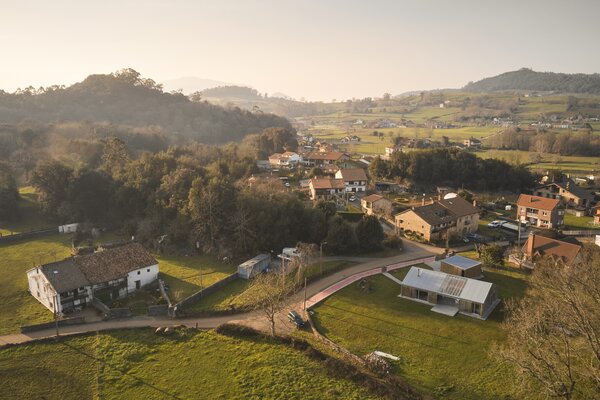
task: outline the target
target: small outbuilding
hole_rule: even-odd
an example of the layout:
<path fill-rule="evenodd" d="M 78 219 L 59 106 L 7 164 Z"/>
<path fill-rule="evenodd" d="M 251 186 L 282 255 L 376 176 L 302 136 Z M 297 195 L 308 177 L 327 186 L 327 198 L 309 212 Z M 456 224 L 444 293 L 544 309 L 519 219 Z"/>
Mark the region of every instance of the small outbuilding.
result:
<path fill-rule="evenodd" d="M 453 275 L 438 271 L 434 271 L 412 266 L 401 285 L 401 292 L 399 296 L 415 301 L 433 305 L 432 311 L 452 316 L 458 313 L 486 320 L 500 301 L 498 297 L 496 285 L 492 283 Z"/>
<path fill-rule="evenodd" d="M 475 279 L 479 279 L 483 277 L 481 263 L 472 259 L 458 255 L 455 255 L 442 260 L 441 259 L 440 268 L 441 271 L 449 274 Z"/>
<path fill-rule="evenodd" d="M 249 279 L 268 268 L 271 262 L 271 258 L 270 254 L 259 254 L 253 258 L 244 262 L 238 266 L 238 277 L 245 279 Z"/>

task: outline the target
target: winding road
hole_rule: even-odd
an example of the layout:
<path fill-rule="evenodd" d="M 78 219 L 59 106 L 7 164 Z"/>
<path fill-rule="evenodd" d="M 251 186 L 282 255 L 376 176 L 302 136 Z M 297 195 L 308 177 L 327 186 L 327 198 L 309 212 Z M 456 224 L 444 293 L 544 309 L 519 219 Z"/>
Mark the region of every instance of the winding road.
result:
<path fill-rule="evenodd" d="M 396 256 L 384 258 L 352 257 L 330 257 L 323 260 L 342 259 L 359 263 L 310 283 L 306 288 L 307 308 L 314 305 L 337 291 L 363 277 L 381 273 L 381 268 L 395 269 L 416 264 L 443 252 L 441 249 L 426 245 L 412 242 L 404 241 L 404 251 Z M 268 325 L 264 315 L 260 310 L 250 312 L 220 316 L 196 318 L 174 319 L 164 316 L 157 317 L 139 316 L 130 318 L 93 322 L 77 325 L 59 327 L 61 336 L 114 329 L 182 325 L 207 329 L 215 328 L 226 323 L 238 323 L 262 330 L 268 330 Z M 0 346 L 11 344 L 18 344 L 56 336 L 55 328 L 27 333 L 19 333 L 0 336 Z M 287 310 L 278 315 L 276 327 L 279 333 L 287 333 L 294 328 L 286 319 Z M 291 308 L 302 309 L 304 300 L 304 291 L 299 291 L 290 300 Z"/>

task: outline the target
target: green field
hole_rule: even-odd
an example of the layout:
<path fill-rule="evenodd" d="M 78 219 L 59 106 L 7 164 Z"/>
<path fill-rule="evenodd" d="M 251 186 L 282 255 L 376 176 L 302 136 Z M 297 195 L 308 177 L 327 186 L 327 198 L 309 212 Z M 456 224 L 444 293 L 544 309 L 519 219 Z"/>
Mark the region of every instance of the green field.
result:
<path fill-rule="evenodd" d="M 503 312 L 501 307 L 493 312 L 488 320 L 482 321 L 470 317 L 459 315 L 452 318 L 431 312 L 429 306 L 398 298 L 399 285 L 384 276 L 379 275 L 370 279 L 372 291 L 368 293 L 354 285 L 345 288 L 316 307 L 314 320 L 321 333 L 358 355 L 364 355 L 376 350 L 384 351 L 398 356 L 402 359 L 394 365 L 395 372 L 406 378 L 410 384 L 420 388 L 437 398 L 452 399 L 478 399 L 524 398 L 515 392 L 515 376 L 513 371 L 493 358 L 490 354 L 493 344 L 505 341 L 506 333 L 502 327 Z M 527 277 L 517 271 L 485 271 L 485 280 L 497 283 L 502 299 L 522 296 L 527 286 Z M 525 398 L 537 398 L 533 389 Z M 399 278 L 403 277 L 404 272 L 396 273 Z"/>
<path fill-rule="evenodd" d="M 170 336 L 155 335 L 151 329 L 135 330 L 106 332 L 79 337 L 63 338 L 57 343 L 28 344 L 0 350 L 0 398 L 39 399 L 168 399 L 261 399 L 265 398 L 292 399 L 322 399 L 326 398 L 367 399 L 376 398 L 349 380 L 333 377 L 324 365 L 285 345 L 263 338 L 237 339 L 211 332 L 180 331 Z"/>
<path fill-rule="evenodd" d="M 251 281 L 243 279 L 237 279 L 226 285 L 217 292 L 207 296 L 185 310 L 191 313 L 207 313 L 231 310 L 250 309 L 255 307 L 257 301 L 261 295 L 257 288 L 251 287 Z M 308 281 L 321 275 L 321 267 L 324 276 L 328 275 L 347 267 L 356 264 L 351 262 L 338 260 L 336 261 L 326 261 L 321 264 L 317 263 L 307 267 L 306 274 Z M 290 279 L 296 274 L 293 272 L 289 275 L 293 275 Z"/>
<path fill-rule="evenodd" d="M 565 229 L 572 229 L 576 230 L 585 229 L 600 229 L 599 225 L 593 225 L 593 217 L 588 216 L 578 217 L 572 214 L 565 213 L 564 217 L 564 221 Z"/>
<path fill-rule="evenodd" d="M 0 223 L 0 235 L 7 235 L 13 233 L 18 233 L 25 232 L 53 227 L 58 227 L 58 223 L 52 223 L 42 216 L 39 210 L 37 200 L 38 196 L 33 187 L 28 186 L 19 188 L 21 199 L 19 203 L 19 210 L 21 217 L 17 221 Z"/>
<path fill-rule="evenodd" d="M 15 332 L 22 325 L 49 321 L 53 315 L 33 297 L 29 293 L 26 271 L 37 265 L 62 259 L 70 255 L 71 235 L 56 234 L 51 236 L 9 245 L 0 245 L 0 267 L 2 271 L 2 279 L 0 279 L 0 334 Z"/>
<path fill-rule="evenodd" d="M 177 302 L 200 290 L 202 287 L 206 287 L 224 278 L 237 270 L 237 266 L 216 261 L 213 257 L 200 255 L 196 255 L 187 257 L 183 256 L 177 256 L 161 255 L 156 257 L 159 262 L 161 278 L 169 285 L 170 289 L 169 295 L 172 302 Z"/>
<path fill-rule="evenodd" d="M 600 159 L 597 157 L 575 156 L 561 156 L 554 154 L 545 153 L 541 154 L 543 162 L 531 164 L 531 152 L 515 150 L 483 150 L 475 153 L 482 158 L 491 158 L 500 159 L 512 164 L 530 164 L 529 168 L 542 171 L 552 169 L 558 169 L 564 172 L 569 172 L 583 174 L 588 172 L 600 170 Z"/>

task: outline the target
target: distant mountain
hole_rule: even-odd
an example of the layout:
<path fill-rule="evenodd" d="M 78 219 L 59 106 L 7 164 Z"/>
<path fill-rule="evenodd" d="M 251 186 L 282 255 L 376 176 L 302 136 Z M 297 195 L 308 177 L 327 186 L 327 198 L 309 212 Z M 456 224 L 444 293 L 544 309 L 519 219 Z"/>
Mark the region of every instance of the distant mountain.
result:
<path fill-rule="evenodd" d="M 182 77 L 177 79 L 167 80 L 161 82 L 165 91 L 169 92 L 174 91 L 182 90 L 183 94 L 190 94 L 195 92 L 202 91 L 206 89 L 221 86 L 230 85 L 230 83 L 214 80 L 195 77 Z"/>
<path fill-rule="evenodd" d="M 268 127 L 280 127 L 291 128 L 289 121 L 282 117 L 270 114 L 227 108 L 201 101 L 193 101 L 182 94 L 177 93 L 173 94 L 164 92 L 161 86 L 151 79 L 141 77 L 139 73 L 131 69 L 125 69 L 112 74 L 103 74 L 91 75 L 81 82 L 68 87 L 59 86 L 37 89 L 31 87 L 12 93 L 7 93 L 0 90 L 0 121 L 9 124 L 19 124 L 25 121 L 33 121 L 41 123 L 51 123 L 69 121 L 81 121 L 116 124 L 133 127 L 160 127 L 168 135 L 171 142 L 178 142 L 191 139 L 206 143 L 224 143 L 230 141 L 238 141 L 248 134 L 257 133 Z"/>
<path fill-rule="evenodd" d="M 471 82 L 464 86 L 462 90 L 476 92 L 487 92 L 509 90 L 532 91 L 550 91 L 568 93 L 600 94 L 600 74 L 572 74 L 548 72 L 538 72 L 527 68 L 523 68 L 519 70 L 508 72 L 492 77 L 486 78 L 476 82 Z"/>

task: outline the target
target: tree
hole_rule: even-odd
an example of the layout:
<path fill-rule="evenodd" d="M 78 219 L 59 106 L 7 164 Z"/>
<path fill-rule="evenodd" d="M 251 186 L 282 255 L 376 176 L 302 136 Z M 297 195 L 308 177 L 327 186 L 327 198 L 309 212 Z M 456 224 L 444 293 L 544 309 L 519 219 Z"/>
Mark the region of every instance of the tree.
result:
<path fill-rule="evenodd" d="M 296 288 L 294 280 L 290 279 L 286 279 L 286 272 L 281 268 L 278 270 L 259 274 L 254 277 L 251 286 L 251 291 L 258 294 L 257 305 L 269 322 L 271 330 L 271 335 L 275 337 L 276 331 L 276 317 L 279 312 L 283 311 L 287 304 L 287 300 L 290 295 L 295 292 Z"/>
<path fill-rule="evenodd" d="M 559 259 L 547 257 L 538 262 L 532 276 L 529 290 L 526 296 L 518 302 L 512 302 L 507 305 L 508 317 L 504 324 L 508 333 L 507 343 L 499 348 L 499 357 L 511 365 L 515 366 L 525 380 L 536 382 L 551 396 L 567 399 L 579 398 L 583 399 L 596 398 L 600 387 L 600 305 L 600 251 L 591 247 L 583 249 L 581 262 L 565 267 Z"/>
<path fill-rule="evenodd" d="M 17 185 L 15 180 L 8 170 L 8 168 L 5 170 L 2 169 L 2 165 L 0 165 L 0 220 L 11 220 L 15 219 L 19 216 L 18 203 L 20 198 Z"/>
<path fill-rule="evenodd" d="M 102 169 L 115 177 L 119 176 L 122 172 L 125 166 L 130 159 L 128 153 L 127 147 L 121 138 L 112 137 L 105 140 L 102 158 Z"/>
<path fill-rule="evenodd" d="M 329 224 L 328 233 L 326 238 L 328 251 L 334 254 L 347 254 L 356 252 L 357 246 L 357 242 L 354 230 L 351 225 L 340 216 L 337 215 L 330 219 Z"/>
<path fill-rule="evenodd" d="M 377 217 L 370 215 L 365 215 L 358 223 L 355 230 L 356 236 L 360 249 L 367 252 L 374 251 L 381 249 L 384 236 L 383 229 Z"/>
<path fill-rule="evenodd" d="M 497 245 L 490 245 L 484 246 L 481 250 L 481 255 L 480 257 L 482 261 L 484 267 L 497 267 L 503 265 L 504 261 L 504 251 L 502 247 Z"/>
<path fill-rule="evenodd" d="M 73 173 L 72 169 L 57 161 L 41 162 L 36 168 L 31 175 L 30 183 L 35 187 L 39 194 L 39 203 L 43 213 L 53 216 L 57 216 L 60 214 L 66 218 L 70 213 L 66 206 L 69 200 L 69 188 Z"/>
<path fill-rule="evenodd" d="M 315 208 L 323 212 L 326 218 L 328 219 L 333 216 L 336 215 L 337 209 L 335 202 L 323 200 L 319 200 L 315 205 Z"/>

